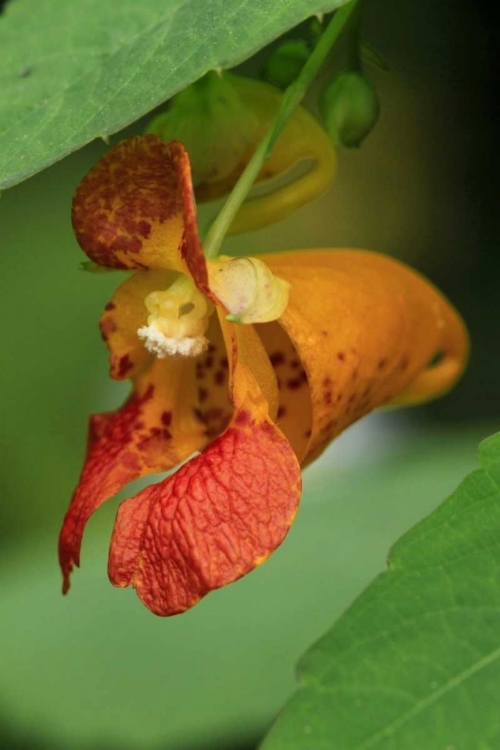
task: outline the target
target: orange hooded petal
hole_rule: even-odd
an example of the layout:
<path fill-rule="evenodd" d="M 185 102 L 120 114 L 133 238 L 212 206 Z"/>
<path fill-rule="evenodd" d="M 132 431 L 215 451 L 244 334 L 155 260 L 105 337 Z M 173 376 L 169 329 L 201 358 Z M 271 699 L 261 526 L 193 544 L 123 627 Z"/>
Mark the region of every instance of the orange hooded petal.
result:
<path fill-rule="evenodd" d="M 337 434 L 375 408 L 383 405 L 414 403 L 441 395 L 453 385 L 463 370 L 468 352 L 467 334 L 461 318 L 439 291 L 421 276 L 397 261 L 374 253 L 356 250 L 298 252 L 264 257 L 272 272 L 291 284 L 289 305 L 279 322 L 289 337 L 296 353 L 286 350 L 282 335 L 277 333 L 276 324 L 264 325 L 263 339 L 268 351 L 274 358 L 281 387 L 280 410 L 293 411 L 295 422 L 291 437 L 301 464 L 313 461 Z M 279 423 L 288 438 L 287 422 L 283 419 Z M 432 360 L 437 354 L 442 358 L 433 368 Z M 305 406 L 308 393 L 310 397 L 310 407 Z M 298 357 L 305 371 L 299 370 Z"/>
<path fill-rule="evenodd" d="M 75 234 L 82 249 L 94 262 L 107 267 L 126 269 L 162 269 L 179 271 L 190 275 L 202 291 L 208 293 L 206 264 L 197 233 L 196 213 L 188 154 L 180 142 L 166 144 L 153 135 L 131 137 L 113 148 L 93 167 L 80 184 L 74 196 L 72 218 Z"/>
<path fill-rule="evenodd" d="M 234 327 L 223 322 L 230 361 L 232 396 L 235 409 L 234 417 L 226 431 L 202 453 L 161 483 L 149 487 L 120 506 L 112 538 L 108 571 L 113 584 L 119 586 L 133 585 L 148 608 L 159 615 L 172 615 L 188 609 L 209 591 L 234 581 L 265 560 L 283 540 L 295 515 L 300 495 L 300 469 L 290 445 L 268 416 L 268 405 L 246 359 L 254 344 L 239 340 L 240 334 Z M 267 374 L 258 366 L 259 374 L 267 383 Z"/>

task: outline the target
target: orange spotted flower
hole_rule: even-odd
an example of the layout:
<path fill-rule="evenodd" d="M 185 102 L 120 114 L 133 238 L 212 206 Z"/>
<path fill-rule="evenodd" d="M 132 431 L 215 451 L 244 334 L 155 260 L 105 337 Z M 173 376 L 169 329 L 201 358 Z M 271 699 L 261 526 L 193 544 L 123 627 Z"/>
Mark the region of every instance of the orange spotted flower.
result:
<path fill-rule="evenodd" d="M 463 370 L 468 343 L 462 320 L 442 295 L 425 279 L 395 260 L 361 250 L 311 250 L 249 258 L 205 259 L 198 236 L 189 160 L 183 145 L 149 136 L 129 138 L 111 150 L 85 177 L 74 196 L 73 223 L 78 242 L 92 261 L 105 267 L 135 271 L 118 288 L 101 317 L 101 331 L 109 349 L 112 378 L 132 380 L 132 393 L 120 410 L 91 416 L 86 461 L 61 531 L 59 553 L 66 592 L 73 565 L 78 565 L 83 532 L 90 515 L 107 499 L 137 477 L 182 467 L 162 481 L 149 486 L 120 505 L 112 534 L 108 571 L 111 582 L 120 588 L 132 584 L 145 605 L 157 615 L 172 615 L 190 608 L 208 592 L 240 578 L 265 560 L 282 542 L 296 514 L 301 491 L 301 468 L 313 461 L 340 432 L 376 407 L 391 404 L 411 404 L 434 397 L 449 389 Z"/>

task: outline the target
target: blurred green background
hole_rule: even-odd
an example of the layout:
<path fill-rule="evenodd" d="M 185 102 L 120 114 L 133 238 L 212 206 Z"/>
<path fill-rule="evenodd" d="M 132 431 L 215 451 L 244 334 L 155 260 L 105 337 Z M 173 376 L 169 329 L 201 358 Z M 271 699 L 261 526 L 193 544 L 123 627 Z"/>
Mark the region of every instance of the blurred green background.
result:
<path fill-rule="evenodd" d="M 419 410 L 373 415 L 348 431 L 306 475 L 302 507 L 286 542 L 265 565 L 244 579 L 209 596 L 188 614 L 169 619 L 157 619 L 141 606 L 132 591 L 112 589 L 106 577 L 107 548 L 117 500 L 108 503 L 89 523 L 82 552 L 82 570 L 76 572 L 69 597 L 62 599 L 56 557 L 57 533 L 80 469 L 88 414 L 117 406 L 127 390 L 108 381 L 106 355 L 97 331 L 97 318 L 120 277 L 113 274 L 97 276 L 78 271 L 81 256 L 69 223 L 71 196 L 82 176 L 107 149 L 97 142 L 2 196 L 0 207 L 2 264 L 0 280 L 3 328 L 0 504 L 0 732 L 4 748 L 192 750 L 252 748 L 294 688 L 293 664 L 383 567 L 389 547 L 403 532 L 442 501 L 474 464 L 477 441 L 496 430 L 500 410 L 497 283 L 498 270 L 496 198 L 498 194 L 498 112 L 494 104 L 493 22 L 486 4 L 427 0 L 368 0 L 363 34 L 390 63 L 390 73 L 369 69 L 380 95 L 383 113 L 376 129 L 359 151 L 341 152 L 339 177 L 331 192 L 281 225 L 227 243 L 228 253 L 252 253 L 304 247 L 362 246 L 399 257 L 422 270 L 450 296 L 471 327 L 473 353 L 468 373 L 455 391 L 444 399 Z"/>

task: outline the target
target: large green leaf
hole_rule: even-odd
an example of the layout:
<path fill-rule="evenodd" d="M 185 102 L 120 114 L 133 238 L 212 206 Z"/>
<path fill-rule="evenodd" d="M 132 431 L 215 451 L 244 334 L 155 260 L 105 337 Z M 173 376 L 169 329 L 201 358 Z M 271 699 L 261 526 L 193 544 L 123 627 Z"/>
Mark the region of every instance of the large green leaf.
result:
<path fill-rule="evenodd" d="M 447 502 L 400 540 L 391 551 L 388 571 L 375 580 L 326 636 L 307 653 L 299 665 L 300 687 L 264 741 L 263 750 L 494 750 L 500 745 L 500 433 L 480 444 L 479 456 L 482 468 L 469 475 Z"/>
<path fill-rule="evenodd" d="M 80 0 L 76 3 L 65 0 L 11 0 L 0 19 L 0 48 L 2 52 L 2 70 L 0 74 L 0 188 L 14 185 L 94 139 L 116 132 L 145 114 L 212 69 L 235 66 L 280 35 L 313 14 L 332 11 L 347 0 L 161 0 Z"/>

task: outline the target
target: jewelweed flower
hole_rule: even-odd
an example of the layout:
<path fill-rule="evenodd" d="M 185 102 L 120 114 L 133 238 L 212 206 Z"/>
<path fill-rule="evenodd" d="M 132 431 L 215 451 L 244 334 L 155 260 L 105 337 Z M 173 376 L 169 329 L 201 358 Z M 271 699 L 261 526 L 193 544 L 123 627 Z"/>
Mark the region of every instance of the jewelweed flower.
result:
<path fill-rule="evenodd" d="M 462 321 L 444 297 L 425 279 L 396 260 L 361 250 L 310 250 L 248 258 L 205 259 L 198 236 L 188 154 L 179 142 L 165 143 L 153 135 L 130 138 L 109 151 L 81 182 L 74 199 L 73 222 L 77 240 L 92 261 L 106 267 L 134 271 L 117 289 L 101 318 L 101 330 L 110 352 L 111 377 L 132 380 L 132 393 L 120 409 L 90 418 L 87 457 L 60 534 L 59 557 L 67 592 L 72 567 L 79 564 L 81 540 L 87 520 L 102 503 L 135 478 L 183 466 L 161 482 L 150 485 L 119 506 L 111 541 L 108 571 L 111 582 L 118 587 L 133 585 L 144 604 L 157 615 L 172 615 L 188 609 L 210 591 L 240 578 L 265 560 L 283 540 L 295 516 L 301 492 L 301 469 L 315 459 L 339 433 L 376 407 L 392 404 L 413 404 L 439 395 L 451 387 L 464 367 L 468 342 Z"/>

